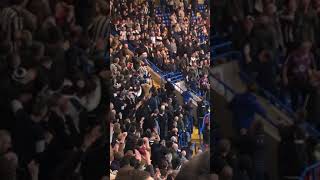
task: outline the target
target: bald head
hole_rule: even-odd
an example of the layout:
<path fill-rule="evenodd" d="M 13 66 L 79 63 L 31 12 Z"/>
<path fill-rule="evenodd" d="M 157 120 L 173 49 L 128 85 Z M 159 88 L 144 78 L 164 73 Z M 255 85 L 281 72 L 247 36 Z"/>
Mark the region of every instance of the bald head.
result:
<path fill-rule="evenodd" d="M 178 144 L 174 143 L 173 145 L 173 149 L 176 151 L 177 151 L 179 147 L 178 148 Z"/>
<path fill-rule="evenodd" d="M 222 171 L 219 177 L 222 179 L 220 180 L 232 180 L 233 174 L 233 169 L 229 166 L 225 166 L 222 170 Z"/>
<path fill-rule="evenodd" d="M 199 154 L 182 166 L 182 167 L 175 180 L 192 180 L 196 179 L 200 180 L 215 180 L 216 175 L 210 173 L 210 155 L 209 151 L 205 151 L 205 152 Z"/>

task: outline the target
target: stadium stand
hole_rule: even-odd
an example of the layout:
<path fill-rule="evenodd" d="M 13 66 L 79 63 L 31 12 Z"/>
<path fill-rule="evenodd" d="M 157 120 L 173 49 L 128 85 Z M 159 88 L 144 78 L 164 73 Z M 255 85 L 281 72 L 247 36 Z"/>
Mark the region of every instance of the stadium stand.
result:
<path fill-rule="evenodd" d="M 203 130 L 200 136 L 204 140 L 194 143 L 193 138 L 195 133 L 199 132 L 194 124 L 196 123 L 202 128 L 198 122 L 202 116 L 196 110 L 203 108 L 199 112 L 204 113 L 208 112 L 208 105 L 200 106 L 198 104 L 204 103 L 208 97 L 207 78 L 202 69 L 203 65 L 210 66 L 209 48 L 201 53 L 202 46 L 208 46 L 208 36 L 206 32 L 206 21 L 200 13 L 208 13 L 208 6 L 184 7 L 183 3 L 172 5 L 161 4 L 158 6 L 152 1 L 137 2 L 123 1 L 113 7 L 112 18 L 113 25 L 110 41 L 111 46 L 110 62 L 113 84 L 112 91 L 113 95 L 111 107 L 112 117 L 110 122 L 111 130 L 111 139 L 110 150 L 118 155 L 112 155 L 110 176 L 116 179 L 122 179 L 122 173 L 128 167 L 144 171 L 154 178 L 166 178 L 190 160 L 193 155 L 205 151 L 208 147 L 208 128 Z M 178 66 L 178 61 L 186 54 L 184 61 L 185 69 Z M 196 74 L 190 74 L 186 69 L 193 69 Z M 194 34 L 191 33 L 191 24 L 195 25 Z M 188 29 L 187 34 L 183 33 L 184 28 Z M 184 52 L 188 47 L 192 51 Z M 190 43 L 181 42 L 180 38 Z M 156 87 L 154 82 L 161 86 Z M 194 46 L 198 48 L 193 50 Z"/>
<path fill-rule="evenodd" d="M 264 120 L 265 141 L 269 143 L 264 148 L 265 152 L 272 148 L 279 147 L 279 150 L 266 152 L 264 163 L 269 167 L 264 167 L 264 174 L 257 179 L 304 179 L 312 178 L 319 179 L 317 172 L 318 164 L 312 165 L 320 159 L 314 157 L 315 147 L 319 142 L 319 129 L 317 123 L 317 119 L 313 114 L 315 113 L 314 106 L 318 102 L 317 96 L 316 78 L 319 67 L 318 44 L 318 37 L 314 35 L 312 31 L 316 31 L 317 23 L 318 15 L 308 17 L 316 21 L 306 21 L 306 16 L 311 15 L 319 5 L 318 1 L 303 1 L 289 0 L 284 2 L 276 1 L 262 1 L 250 7 L 246 4 L 226 3 L 216 3 L 216 10 L 211 20 L 215 26 L 216 31 L 212 32 L 211 41 L 212 62 L 215 67 L 210 77 L 213 88 L 218 94 L 228 101 L 232 101 L 234 94 L 241 94 L 248 84 L 254 84 L 254 95 L 269 117 L 269 123 Z M 293 57 L 303 60 L 299 53 L 306 55 L 306 66 L 300 64 L 300 70 L 306 72 L 303 67 L 309 68 L 307 59 L 314 61 L 305 84 L 300 86 L 296 92 L 288 90 L 286 78 L 283 74 L 288 75 L 290 80 L 294 74 L 290 74 L 294 68 L 299 67 L 298 64 L 290 64 Z M 221 126 L 226 126 L 226 120 L 219 113 L 214 116 Z M 250 179 L 256 179 L 252 168 L 245 171 L 252 173 Z M 239 147 L 232 142 L 233 149 L 239 153 Z M 268 136 L 274 134 L 273 139 L 279 139 L 274 141 L 268 141 Z M 310 87 L 314 90 L 306 94 L 305 87 Z M 302 27 L 309 25 L 309 32 Z M 285 73 L 287 68 L 291 70 L 289 75 Z M 236 135 L 238 130 L 231 129 Z M 292 153 L 284 153 L 290 149 Z M 229 120 L 234 123 L 232 116 Z M 290 86 L 290 88 L 297 88 L 297 86 Z M 312 49 L 309 48 L 312 41 Z M 297 141 L 303 143 L 297 145 Z M 273 168 L 275 164 L 279 168 Z M 298 26 L 299 22 L 304 25 Z M 304 8 L 309 10 L 303 12 Z M 304 77 L 303 73 L 299 78 Z M 301 148 L 299 152 L 296 148 Z M 274 158 L 276 154 L 280 156 Z M 251 160 L 255 160 L 254 156 Z"/>

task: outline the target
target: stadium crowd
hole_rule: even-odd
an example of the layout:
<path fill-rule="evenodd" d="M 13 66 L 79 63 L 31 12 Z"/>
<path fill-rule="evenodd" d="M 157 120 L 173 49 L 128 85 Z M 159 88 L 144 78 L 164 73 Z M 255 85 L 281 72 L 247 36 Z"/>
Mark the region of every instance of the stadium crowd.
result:
<path fill-rule="evenodd" d="M 107 159 L 108 140 L 106 134 L 108 104 L 106 97 L 108 93 L 108 66 L 105 60 L 106 35 L 108 31 L 110 13 L 108 1 L 100 0 L 88 1 L 58 0 L 0 0 L 0 7 L 0 93 L 0 179 L 7 180 L 68 180 L 72 179 L 95 180 L 106 179 L 108 174 L 107 169 L 108 164 Z"/>
<path fill-rule="evenodd" d="M 199 102 L 197 110 L 191 101 L 181 102 L 176 93 L 173 85 L 169 82 L 164 85 L 160 82 L 156 82 L 150 73 L 152 63 L 159 67 L 162 71 L 167 72 L 183 71 L 187 81 L 194 82 L 196 87 L 200 87 L 204 90 L 208 91 L 208 80 L 207 73 L 209 66 L 208 28 L 209 24 L 208 4 L 204 5 L 201 13 L 195 0 L 191 5 L 186 1 L 163 0 L 158 4 L 154 1 L 125 1 L 112 1 L 112 23 L 110 39 L 110 69 L 112 78 L 112 91 L 110 108 L 111 112 L 109 117 L 111 130 L 110 143 L 110 178 L 119 180 L 136 179 L 178 179 L 183 176 L 179 173 L 179 169 L 184 166 L 193 156 L 195 147 L 190 140 L 193 129 L 194 121 L 204 116 L 209 111 L 204 102 Z M 204 131 L 204 147 L 197 149 L 198 153 L 208 149 L 210 128 L 208 120 Z M 205 173 L 209 174 L 209 171 L 199 171 L 193 175 Z M 194 111 L 198 111 L 195 119 Z"/>
<path fill-rule="evenodd" d="M 117 41 L 125 41 L 129 42 L 140 60 L 148 59 L 156 65 L 162 70 L 166 72 L 171 72 L 180 71 L 185 75 L 187 84 L 193 88 L 197 88 L 205 90 L 209 88 L 207 75 L 210 64 L 210 53 L 208 40 L 209 18 L 208 8 L 199 9 L 196 4 L 186 4 L 181 1 L 164 1 L 161 7 L 156 7 L 151 0 L 138 7 L 133 3 L 129 3 L 126 8 L 121 7 L 121 18 L 116 18 L 113 20 L 114 30 L 120 32 L 115 39 L 114 46 L 118 45 Z M 130 59 L 134 55 L 129 52 Z"/>
<path fill-rule="evenodd" d="M 291 107 L 295 116 L 293 125 L 283 127 L 279 124 L 279 132 L 281 139 L 279 146 L 278 171 L 278 179 L 289 179 L 295 177 L 299 177 L 306 167 L 318 161 L 318 141 L 308 136 L 306 131 L 300 125 L 307 120 L 319 129 L 319 110 L 318 106 L 320 94 L 319 83 L 319 33 L 319 0 L 254 0 L 226 1 L 217 0 L 213 2 L 215 11 L 212 15 L 211 22 L 218 35 L 227 37 L 232 40 L 234 48 L 242 52 L 243 58 L 240 62 L 241 66 L 250 79 L 249 85 L 254 82 L 264 89 L 271 93 L 277 98 Z M 249 87 L 249 91 L 234 99 L 231 105 L 235 116 L 240 115 L 250 123 L 239 127 L 236 131 L 237 137 L 230 139 L 221 139 L 218 143 L 218 149 L 213 161 L 219 163 L 214 170 L 217 174 L 233 172 L 233 179 L 263 180 L 269 178 L 265 164 L 266 160 L 264 155 L 269 147 L 266 143 L 266 136 L 263 131 L 263 124 L 255 119 L 253 114 L 258 113 L 265 117 L 267 116 L 266 112 L 260 107 L 252 93 L 261 93 L 256 87 Z M 243 107 L 243 103 L 250 105 L 251 109 Z"/>
<path fill-rule="evenodd" d="M 310 116 L 308 119 L 313 119 L 314 123 L 318 124 L 317 119 L 319 112 L 315 105 L 319 103 L 319 40 L 317 32 L 319 28 L 319 1 L 315 0 L 288 0 L 284 1 L 262 0 L 255 3 L 252 1 L 229 2 L 224 4 L 217 1 L 216 9 L 223 9 L 226 7 L 227 11 L 221 12 L 217 10 L 213 16 L 213 24 L 217 27 L 217 31 L 223 32 L 232 38 L 235 48 L 243 52 L 244 61 L 243 63 L 248 74 L 263 88 L 290 106 L 295 112 L 307 109 Z"/>

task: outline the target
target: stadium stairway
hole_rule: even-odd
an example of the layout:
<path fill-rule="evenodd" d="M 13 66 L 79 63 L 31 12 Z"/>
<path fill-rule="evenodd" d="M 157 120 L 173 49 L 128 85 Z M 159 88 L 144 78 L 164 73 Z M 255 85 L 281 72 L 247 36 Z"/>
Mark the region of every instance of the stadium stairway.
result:
<path fill-rule="evenodd" d="M 210 82 L 212 86 L 214 91 L 221 95 L 225 97 L 228 102 L 230 102 L 235 94 L 245 92 L 246 86 L 239 76 L 239 67 L 236 61 L 231 61 L 231 62 L 221 65 L 215 68 L 210 70 Z M 277 129 L 277 125 L 281 123 L 288 125 L 292 123 L 292 119 L 284 113 L 274 106 L 268 101 L 262 97 L 258 95 L 256 96 L 264 109 L 266 109 L 267 113 L 270 118 L 263 121 L 266 128 L 266 132 L 274 138 L 279 141 L 280 139 Z M 219 77 L 223 77 L 223 80 L 216 77 L 219 72 Z M 262 117 L 257 116 L 257 119 L 261 119 Z M 228 90 L 230 92 L 224 92 Z"/>
<path fill-rule="evenodd" d="M 195 106 L 198 106 L 197 102 L 201 101 L 201 94 L 189 88 L 187 88 L 184 75 L 179 71 L 175 72 L 165 72 L 160 69 L 154 64 L 149 60 L 147 60 L 149 66 L 153 72 L 151 74 L 157 74 L 154 76 L 157 76 L 161 78 L 161 80 L 159 80 L 164 82 L 162 83 L 168 82 L 172 84 L 175 88 L 175 90 L 181 94 L 183 96 L 184 96 L 185 101 L 191 100 Z"/>
<path fill-rule="evenodd" d="M 232 114 L 228 108 L 227 109 L 228 104 L 236 93 L 244 92 L 246 88 L 246 83 L 251 81 L 246 74 L 242 72 L 239 61 L 242 57 L 241 53 L 233 50 L 231 42 L 226 38 L 215 35 L 211 40 L 212 47 L 211 51 L 213 64 L 219 59 L 228 59 L 227 63 L 218 65 L 211 69 L 209 77 L 211 86 L 213 91 L 212 95 L 215 102 L 215 118 L 221 128 L 220 132 L 223 132 L 222 136 L 227 137 L 234 137 L 235 133 L 233 127 L 233 119 Z M 293 123 L 294 119 L 294 113 L 278 99 L 271 94 L 261 88 L 257 87 L 263 92 L 263 96 L 256 94 L 256 96 L 259 102 L 267 112 L 269 118 L 265 119 L 257 114 L 256 119 L 260 119 L 264 123 L 266 135 L 266 144 L 268 145 L 266 151 L 266 164 L 267 170 L 271 176 L 270 179 L 277 180 L 277 163 L 278 145 L 280 138 L 278 131 L 278 127 L 280 124 L 285 125 L 289 125 Z M 313 127 L 307 123 L 300 125 L 308 132 L 310 136 L 320 137 L 319 132 Z"/>
<path fill-rule="evenodd" d="M 220 77 L 223 77 L 223 82 L 220 78 L 216 77 L 216 73 L 220 69 L 213 69 L 210 73 L 210 81 L 213 91 L 212 95 L 215 102 L 214 111 L 215 115 L 214 117 L 216 122 L 219 124 L 220 130 L 222 137 L 228 137 L 232 139 L 236 136 L 233 123 L 233 119 L 232 112 L 227 108 L 229 103 L 232 99 L 235 93 L 242 93 L 245 89 L 245 85 L 237 75 L 237 67 L 235 62 L 231 62 L 223 65 L 220 65 L 228 71 L 220 75 Z M 257 115 L 256 119 L 260 120 L 264 123 L 266 135 L 265 140 L 268 145 L 266 148 L 266 154 L 265 158 L 266 162 L 266 167 L 267 173 L 271 175 L 271 179 L 277 180 L 277 154 L 278 144 L 280 140 L 277 128 L 270 121 L 263 118 Z M 278 115 L 273 108 L 266 104 L 262 103 L 264 108 L 267 110 L 271 117 L 272 120 L 274 117 L 278 117 Z M 258 96 L 260 103 L 263 102 Z M 216 68 L 222 68 L 221 66 Z"/>
<path fill-rule="evenodd" d="M 201 134 L 199 137 L 199 130 L 198 128 L 194 126 L 193 129 L 193 134 L 191 136 L 191 142 L 194 143 L 196 148 L 194 148 L 194 156 L 197 152 L 197 147 L 201 147 L 201 142 L 203 141 L 201 141 L 203 137 L 202 136 Z"/>
<path fill-rule="evenodd" d="M 226 37 L 221 37 L 218 35 L 214 35 L 211 39 L 211 44 L 213 44 L 211 50 L 212 54 L 212 61 L 214 62 L 219 58 L 231 60 L 225 64 L 219 65 L 224 71 L 224 75 L 223 81 L 232 88 L 237 90 L 236 94 L 237 93 L 243 91 L 246 82 L 252 82 L 248 75 L 242 71 L 240 66 L 242 55 L 240 52 L 234 50 L 232 46 L 232 42 Z M 295 118 L 295 113 L 287 105 L 283 103 L 277 98 L 267 91 L 262 88 L 260 88 L 258 84 L 259 94 L 260 95 L 256 94 L 259 101 L 268 111 L 270 118 L 268 121 L 276 127 L 279 123 L 286 125 L 292 124 Z M 306 129 L 310 136 L 313 136 L 319 138 L 320 136 L 320 132 L 316 130 L 313 126 L 305 122 L 302 126 L 302 128 Z M 215 71 L 211 73 L 216 73 Z M 230 67 L 223 67 L 228 66 Z"/>
<path fill-rule="evenodd" d="M 214 110 L 214 118 L 215 124 L 218 124 L 219 128 L 219 135 L 220 137 L 224 137 L 232 139 L 235 137 L 235 132 L 233 128 L 233 117 L 231 111 L 227 108 L 228 104 L 227 98 L 226 98 L 224 94 L 222 95 L 216 91 L 214 91 L 210 94 L 212 95 L 215 103 Z M 271 136 L 267 133 L 266 134 L 265 139 L 265 143 L 269 145 L 266 148 L 265 165 L 267 172 L 267 173 L 271 175 L 270 179 L 275 180 L 279 180 L 281 179 L 277 179 L 277 157 L 278 141 L 276 140 Z M 232 94 L 230 91 L 226 91 L 228 97 Z"/>

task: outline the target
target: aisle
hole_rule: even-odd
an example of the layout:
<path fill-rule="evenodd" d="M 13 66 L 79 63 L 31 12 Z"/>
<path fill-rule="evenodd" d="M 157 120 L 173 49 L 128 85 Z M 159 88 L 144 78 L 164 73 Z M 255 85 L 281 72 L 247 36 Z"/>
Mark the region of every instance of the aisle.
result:
<path fill-rule="evenodd" d="M 193 129 L 193 134 L 191 136 L 191 142 L 195 143 L 195 147 L 196 147 L 193 152 L 193 155 L 195 155 L 197 150 L 200 146 L 201 142 L 202 137 L 203 139 L 202 135 L 200 140 L 199 134 L 199 130 L 198 128 L 194 126 Z"/>

